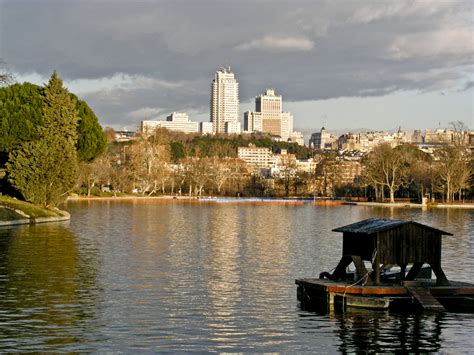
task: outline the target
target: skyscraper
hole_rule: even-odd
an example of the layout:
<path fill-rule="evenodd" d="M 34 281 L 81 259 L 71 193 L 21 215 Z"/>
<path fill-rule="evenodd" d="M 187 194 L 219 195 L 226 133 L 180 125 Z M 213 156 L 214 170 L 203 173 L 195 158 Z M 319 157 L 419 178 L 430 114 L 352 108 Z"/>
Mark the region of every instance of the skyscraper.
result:
<path fill-rule="evenodd" d="M 239 105 L 239 85 L 234 76 L 234 73 L 228 68 L 221 68 L 215 73 L 215 77 L 212 83 L 210 117 L 213 128 L 213 133 L 238 133 L 240 130 Z"/>
<path fill-rule="evenodd" d="M 264 94 L 256 97 L 255 104 L 255 111 L 244 112 L 244 130 L 251 132 L 259 131 L 260 132 L 268 133 L 275 136 L 280 136 L 285 141 L 288 139 L 293 131 L 293 116 L 288 112 L 282 112 L 282 97 L 276 94 L 274 89 L 267 89 Z"/>

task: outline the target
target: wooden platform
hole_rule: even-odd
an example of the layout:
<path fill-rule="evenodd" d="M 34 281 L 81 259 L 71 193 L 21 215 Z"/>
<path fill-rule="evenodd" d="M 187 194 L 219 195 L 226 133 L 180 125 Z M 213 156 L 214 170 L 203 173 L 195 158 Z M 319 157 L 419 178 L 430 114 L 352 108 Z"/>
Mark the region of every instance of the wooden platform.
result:
<path fill-rule="evenodd" d="M 422 310 L 431 311 L 449 311 L 474 313 L 474 284 L 451 281 L 449 286 L 436 286 L 435 280 L 429 280 L 405 282 L 387 282 L 377 286 L 370 286 L 354 285 L 349 282 L 310 278 L 312 279 L 298 279 L 294 281 L 298 286 L 298 298 L 303 308 L 309 309 L 314 308 L 330 311 L 339 308 L 343 310 L 347 307 L 408 311 Z"/>

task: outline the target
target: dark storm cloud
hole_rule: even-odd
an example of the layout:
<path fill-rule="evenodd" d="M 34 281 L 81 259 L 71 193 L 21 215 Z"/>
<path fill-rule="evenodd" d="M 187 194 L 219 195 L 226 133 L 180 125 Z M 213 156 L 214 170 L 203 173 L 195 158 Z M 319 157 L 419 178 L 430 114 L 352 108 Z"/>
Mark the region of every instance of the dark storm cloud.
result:
<path fill-rule="evenodd" d="M 231 65 L 240 83 L 242 102 L 262 92 L 266 87 L 274 87 L 287 101 L 313 100 L 351 96 L 377 96 L 400 90 L 448 90 L 466 86 L 472 74 L 472 43 L 471 2 L 411 1 L 364 2 L 358 1 L 200 1 L 38 1 L 4 0 L 1 4 L 1 56 L 18 76 L 34 72 L 46 77 L 56 68 L 66 81 L 90 80 L 90 86 L 80 93 L 99 114 L 103 122 L 121 124 L 135 120 L 141 115 L 163 114 L 178 110 L 208 110 L 210 84 L 215 70 L 221 65 Z M 126 75 L 128 84 L 125 88 L 109 78 L 119 75 Z M 100 79 L 105 84 L 95 89 L 93 84 Z"/>

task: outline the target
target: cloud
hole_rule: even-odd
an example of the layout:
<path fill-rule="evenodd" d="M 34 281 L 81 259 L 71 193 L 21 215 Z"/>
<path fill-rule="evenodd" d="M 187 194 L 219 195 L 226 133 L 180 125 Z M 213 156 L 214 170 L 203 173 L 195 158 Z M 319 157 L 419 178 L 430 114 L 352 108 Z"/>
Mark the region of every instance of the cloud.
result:
<path fill-rule="evenodd" d="M 159 115 L 163 113 L 164 110 L 159 108 L 144 107 L 133 111 L 128 113 L 127 116 L 133 120 L 134 121 L 149 120 L 147 119 L 155 118 Z"/>
<path fill-rule="evenodd" d="M 431 57 L 443 55 L 452 56 L 462 56 L 466 55 L 470 57 L 474 54 L 472 28 L 463 27 L 465 28 L 448 28 L 425 32 L 406 34 L 396 37 L 389 46 L 387 51 L 388 56 L 395 59 L 405 59 L 417 57 Z"/>
<path fill-rule="evenodd" d="M 255 39 L 248 42 L 245 42 L 236 46 L 235 49 L 239 51 L 259 50 L 264 51 L 309 51 L 313 49 L 315 45 L 313 41 L 305 37 L 275 36 L 268 35 L 261 38 Z"/>
<path fill-rule="evenodd" d="M 365 24 L 389 18 L 397 17 L 420 16 L 431 16 L 451 8 L 457 4 L 462 4 L 462 1 L 419 0 L 398 0 L 396 1 L 382 1 L 375 3 L 370 3 L 357 9 L 350 18 L 351 21 L 358 23 L 365 23 Z"/>
<path fill-rule="evenodd" d="M 452 93 L 465 87 L 467 79 L 472 81 L 473 52 L 472 45 L 472 1 L 429 1 L 413 0 L 379 1 L 375 0 L 338 2 L 329 0 L 279 0 L 277 6 L 270 6 L 268 1 L 241 0 L 237 1 L 202 0 L 197 4 L 180 1 L 118 1 L 103 0 L 63 2 L 55 0 L 32 1 L 24 0 L 0 0 L 2 4 L 2 57 L 18 79 L 41 84 L 47 82 L 53 70 L 57 70 L 67 87 L 87 102 L 103 122 L 110 125 L 134 125 L 142 118 L 162 110 L 162 115 L 175 111 L 196 112 L 200 118 L 207 119 L 209 112 L 210 86 L 216 69 L 223 65 L 231 65 L 239 82 L 241 102 L 250 102 L 267 87 L 274 87 L 283 97 L 284 103 L 323 100 L 345 97 L 382 96 L 404 91 L 421 92 L 441 90 Z"/>

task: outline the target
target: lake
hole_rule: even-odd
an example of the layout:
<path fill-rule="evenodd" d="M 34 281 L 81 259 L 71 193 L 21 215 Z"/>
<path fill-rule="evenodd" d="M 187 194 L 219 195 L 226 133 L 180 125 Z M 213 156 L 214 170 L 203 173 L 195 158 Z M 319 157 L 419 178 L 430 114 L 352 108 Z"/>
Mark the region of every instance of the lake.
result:
<path fill-rule="evenodd" d="M 408 315 L 369 311 L 352 311 L 342 314 L 319 315 L 301 310 L 296 298 L 295 278 L 318 276 L 321 271 L 330 271 L 341 257 L 342 236 L 331 229 L 370 217 L 411 219 L 454 233 L 443 239 L 443 267 L 448 279 L 472 282 L 474 266 L 474 210 L 386 208 L 351 206 L 315 206 L 311 204 L 240 204 L 165 202 L 154 200 L 121 201 L 69 201 L 64 208 L 72 213 L 71 222 L 0 229 L 0 351 L 114 351 L 283 352 L 429 351 L 457 353 L 474 349 L 474 315 L 449 313 Z"/>

